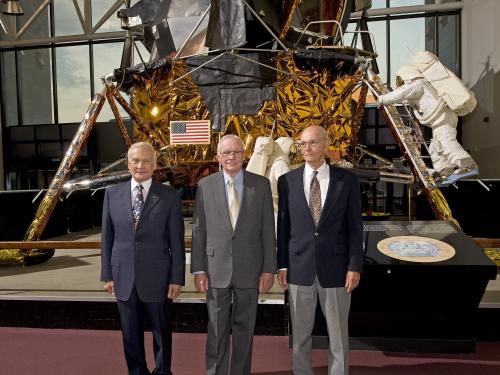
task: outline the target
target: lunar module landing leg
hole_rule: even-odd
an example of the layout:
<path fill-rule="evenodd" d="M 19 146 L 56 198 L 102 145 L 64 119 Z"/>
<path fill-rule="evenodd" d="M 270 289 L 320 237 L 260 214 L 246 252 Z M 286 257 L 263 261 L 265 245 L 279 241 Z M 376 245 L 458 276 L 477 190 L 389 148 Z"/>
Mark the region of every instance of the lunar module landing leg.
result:
<path fill-rule="evenodd" d="M 125 144 L 129 147 L 131 143 L 123 122 L 118 112 L 115 100 L 119 103 L 135 122 L 149 137 L 151 142 L 159 147 L 164 146 L 160 138 L 147 126 L 119 93 L 115 86 L 105 81 L 105 86 L 101 92 L 96 94 L 77 130 L 51 183 L 40 204 L 33 220 L 25 235 L 23 241 L 38 241 L 63 190 L 63 186 L 72 171 L 76 161 L 95 124 L 104 103 L 107 98 L 115 117 Z M 28 265 L 41 263 L 52 257 L 55 249 L 22 249 L 0 249 L 0 265 Z"/>

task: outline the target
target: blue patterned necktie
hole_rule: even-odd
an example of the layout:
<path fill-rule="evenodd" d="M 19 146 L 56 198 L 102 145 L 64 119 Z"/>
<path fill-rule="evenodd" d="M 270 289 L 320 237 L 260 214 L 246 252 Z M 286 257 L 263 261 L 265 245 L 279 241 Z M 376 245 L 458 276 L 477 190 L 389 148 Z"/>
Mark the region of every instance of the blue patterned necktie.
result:
<path fill-rule="evenodd" d="M 139 183 L 136 187 L 137 193 L 134 200 L 132 214 L 133 212 L 133 220 L 134 226 L 136 229 L 138 223 L 141 212 L 143 208 L 144 204 L 143 186 Z"/>

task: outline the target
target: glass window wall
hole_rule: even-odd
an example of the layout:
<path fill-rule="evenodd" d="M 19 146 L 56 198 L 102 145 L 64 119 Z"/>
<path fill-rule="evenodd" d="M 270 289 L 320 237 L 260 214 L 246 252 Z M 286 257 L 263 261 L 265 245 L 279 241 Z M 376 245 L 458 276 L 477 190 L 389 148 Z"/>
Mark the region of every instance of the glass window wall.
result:
<path fill-rule="evenodd" d="M 57 47 L 56 52 L 57 95 L 58 111 L 58 118 L 60 123 L 80 122 L 82 119 L 91 101 L 89 51 L 89 46 L 85 46 Z"/>
<path fill-rule="evenodd" d="M 390 20 L 390 67 L 388 74 L 388 82 L 394 82 L 396 73 L 399 69 L 401 67 L 412 62 L 414 54 L 419 51 L 425 50 L 426 29 L 425 24 L 425 18 L 420 18 Z"/>
<path fill-rule="evenodd" d="M 18 119 L 21 125 L 26 125 L 49 124 L 53 123 L 52 76 L 52 66 L 50 49 L 45 48 L 41 49 L 22 50 L 17 52 L 18 58 L 19 80 L 17 88 L 21 98 L 22 112 L 21 110 L 22 119 Z"/>
<path fill-rule="evenodd" d="M 114 43 L 110 44 L 105 44 L 93 45 L 94 67 L 94 85 L 96 93 L 101 91 L 104 87 L 101 78 L 113 72 L 114 69 L 120 66 L 121 58 L 123 47 L 123 43 Z M 114 116 L 107 100 L 101 111 L 97 121 L 102 122 L 114 121 Z M 117 102 L 117 107 L 122 118 L 128 117 L 128 115 Z"/>
<path fill-rule="evenodd" d="M 54 13 L 55 35 L 58 36 L 68 35 L 83 34 L 84 32 L 80 21 L 75 8 L 73 1 L 63 0 L 54 0 Z M 82 4 L 79 4 L 79 8 L 83 18 L 84 9 Z M 81 0 L 80 3 L 84 3 Z"/>
<path fill-rule="evenodd" d="M 14 51 L 8 51 L 1 54 L 1 75 L 2 105 L 3 119 L 6 126 L 13 126 L 18 125 L 18 106 L 17 83 L 16 54 Z"/>
<path fill-rule="evenodd" d="M 43 10 L 33 21 L 33 22 L 19 38 L 23 40 L 45 38 L 50 36 L 50 20 L 49 11 L 50 7 L 46 6 Z M 22 8 L 24 12 L 24 15 L 16 17 L 16 21 L 18 25 L 25 25 L 28 20 L 32 17 L 44 0 L 33 0 L 29 1 L 22 1 Z M 18 32 L 20 29 L 18 26 Z"/>
<path fill-rule="evenodd" d="M 92 1 L 92 27 L 99 23 L 102 18 L 110 7 L 116 3 L 116 0 L 101 0 L 97 1 Z M 121 31 L 121 23 L 117 16 L 116 17 L 116 12 L 113 12 L 109 18 L 99 27 L 99 32 L 106 32 Z"/>

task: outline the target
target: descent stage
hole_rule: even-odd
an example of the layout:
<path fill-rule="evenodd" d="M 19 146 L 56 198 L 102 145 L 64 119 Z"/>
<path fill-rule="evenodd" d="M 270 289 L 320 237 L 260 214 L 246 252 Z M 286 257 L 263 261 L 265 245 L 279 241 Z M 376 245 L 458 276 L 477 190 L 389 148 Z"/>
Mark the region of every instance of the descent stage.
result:
<path fill-rule="evenodd" d="M 496 277 L 497 269 L 470 238 L 447 222 L 439 221 L 395 221 L 375 222 L 364 223 L 365 267 L 360 286 L 353 295 L 350 320 L 351 347 L 356 348 L 402 351 L 443 351 L 466 352 L 474 350 L 474 340 L 487 330 L 484 316 L 494 316 L 500 301 L 495 299 L 500 292 L 499 281 L 490 281 Z M 99 280 L 100 264 L 100 251 L 96 249 L 57 250 L 54 257 L 47 262 L 29 267 L 0 267 L 0 326 L 119 329 L 116 305 L 111 297 L 105 293 Z M 457 255 L 445 261 L 434 263 L 415 263 L 390 258 L 377 250 L 377 243 L 388 236 L 413 235 L 437 239 L 452 245 Z M 173 325 L 176 332 L 204 332 L 208 320 L 203 296 L 196 292 L 187 270 L 185 287 L 180 297 L 173 305 Z M 263 335 L 286 335 L 288 331 L 288 315 L 283 294 L 276 282 L 271 293 L 260 298 L 256 333 Z M 324 322 L 319 311 L 314 332 L 316 348 L 324 346 Z M 99 239 L 99 233 L 88 231 L 70 235 L 72 239 L 90 241 Z M 489 282 L 489 294 L 482 295 Z"/>

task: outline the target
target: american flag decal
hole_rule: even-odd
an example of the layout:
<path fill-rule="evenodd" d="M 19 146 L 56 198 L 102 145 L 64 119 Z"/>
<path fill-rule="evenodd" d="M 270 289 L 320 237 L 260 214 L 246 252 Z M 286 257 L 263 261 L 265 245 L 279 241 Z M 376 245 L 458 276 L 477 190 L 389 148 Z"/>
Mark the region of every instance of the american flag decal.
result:
<path fill-rule="evenodd" d="M 195 120 L 193 121 L 170 121 L 170 145 L 206 144 L 210 143 L 210 120 Z"/>

